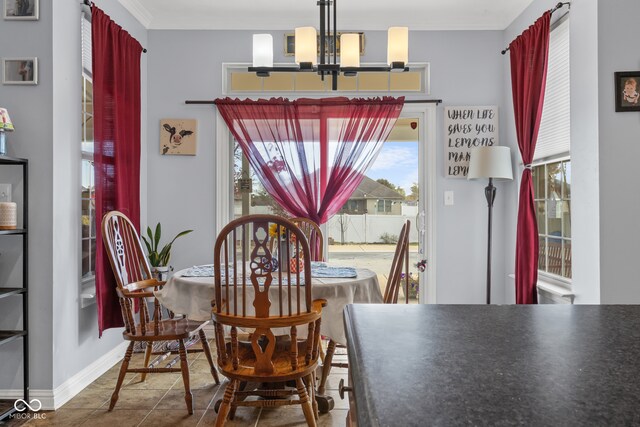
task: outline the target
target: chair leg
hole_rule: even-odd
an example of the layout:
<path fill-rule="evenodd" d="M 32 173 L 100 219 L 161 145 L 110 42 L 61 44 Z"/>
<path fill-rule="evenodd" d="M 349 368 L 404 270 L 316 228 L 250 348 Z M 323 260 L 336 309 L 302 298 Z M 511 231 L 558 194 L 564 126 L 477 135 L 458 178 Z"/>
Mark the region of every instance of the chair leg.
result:
<path fill-rule="evenodd" d="M 336 345 L 336 341 L 330 340 L 328 344 L 322 369 L 322 374 L 318 388 L 318 394 L 324 394 L 325 391 L 326 381 L 331 369 L 332 359 L 335 351 Z"/>
<path fill-rule="evenodd" d="M 316 421 L 311 403 L 304 384 L 301 378 L 297 378 L 296 381 L 297 390 L 306 421 L 309 427 L 316 427 Z"/>
<path fill-rule="evenodd" d="M 315 419 L 317 420 L 319 416 L 318 407 L 315 392 L 316 383 L 315 378 L 315 370 L 313 373 L 304 378 L 307 383 L 307 388 L 311 403 Z"/>
<path fill-rule="evenodd" d="M 145 353 L 144 366 L 146 368 L 148 367 L 152 352 L 153 347 L 152 342 L 147 342 L 147 345 Z M 147 372 L 143 372 L 142 374 L 141 372 L 141 381 L 143 382 L 146 380 Z"/>
<path fill-rule="evenodd" d="M 181 368 L 185 392 L 185 401 L 189 414 L 192 415 L 194 410 L 193 405 L 193 401 L 192 394 L 190 389 L 189 368 L 188 364 L 187 355 L 183 339 L 179 339 L 179 349 Z"/>
<path fill-rule="evenodd" d="M 219 385 L 220 383 L 219 377 L 213 361 L 209 345 L 206 336 L 205 332 L 201 329 L 199 332 L 200 339 L 202 344 L 203 350 L 210 366 L 211 372 L 216 383 Z"/>
<path fill-rule="evenodd" d="M 235 392 L 238 384 L 238 380 L 230 380 L 225 390 L 225 392 L 220 408 L 219 408 L 215 426 L 218 427 L 224 426 L 226 420 L 231 408 L 231 402 L 235 397 Z"/>
<path fill-rule="evenodd" d="M 116 385 L 115 389 L 112 395 L 110 404 L 109 411 L 112 411 L 116 404 L 119 396 L 119 392 L 127 372 L 128 366 L 133 352 L 134 342 L 132 341 L 129 345 L 125 353 L 125 355 L 121 365 L 119 376 Z"/>

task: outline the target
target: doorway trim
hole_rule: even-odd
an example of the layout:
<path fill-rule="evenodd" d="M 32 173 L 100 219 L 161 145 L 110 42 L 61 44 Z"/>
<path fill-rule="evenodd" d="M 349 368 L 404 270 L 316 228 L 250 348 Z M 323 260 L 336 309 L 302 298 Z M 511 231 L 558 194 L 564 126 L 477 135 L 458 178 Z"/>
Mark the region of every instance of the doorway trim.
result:
<path fill-rule="evenodd" d="M 423 235 L 418 228 L 419 235 L 426 240 L 421 243 L 425 251 L 424 257 L 428 260 L 425 273 L 427 286 L 420 287 L 420 301 L 432 304 L 437 302 L 436 283 L 436 255 L 435 251 L 436 233 L 436 157 L 437 141 L 436 126 L 437 106 L 433 104 L 405 104 L 400 117 L 418 118 L 421 131 L 420 137 L 419 152 L 424 169 L 419 171 L 420 189 L 420 198 L 426 202 L 424 212 L 424 225 L 425 231 Z M 215 163 L 216 167 L 215 180 L 215 221 L 217 234 L 232 219 L 233 209 L 230 195 L 233 160 L 231 150 L 232 137 L 220 113 L 216 110 L 216 156 Z M 420 225 L 414 224 L 415 228 Z"/>

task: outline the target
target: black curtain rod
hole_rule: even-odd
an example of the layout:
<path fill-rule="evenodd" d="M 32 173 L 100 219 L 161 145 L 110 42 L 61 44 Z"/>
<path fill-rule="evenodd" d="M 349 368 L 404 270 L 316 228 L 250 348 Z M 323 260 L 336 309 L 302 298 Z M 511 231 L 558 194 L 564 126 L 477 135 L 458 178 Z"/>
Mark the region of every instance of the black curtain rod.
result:
<path fill-rule="evenodd" d="M 407 104 L 432 103 L 434 103 L 437 105 L 443 102 L 442 101 L 441 99 L 424 99 L 422 100 L 405 100 L 404 103 Z M 186 99 L 185 104 L 189 104 L 210 105 L 215 105 L 215 101 L 213 100 L 187 100 Z"/>
<path fill-rule="evenodd" d="M 565 5 L 568 5 L 570 10 L 570 2 L 560 2 L 556 4 L 557 5 L 548 11 L 552 14 L 556 11 L 561 8 Z M 500 54 L 505 55 L 507 51 L 511 48 L 507 47 L 505 49 L 500 52 L 502 53 Z"/>
<path fill-rule="evenodd" d="M 89 7 L 89 8 L 93 7 L 91 5 L 91 2 L 88 0 L 83 0 L 83 4 Z M 147 49 L 143 47 L 142 51 L 143 53 L 147 53 Z"/>

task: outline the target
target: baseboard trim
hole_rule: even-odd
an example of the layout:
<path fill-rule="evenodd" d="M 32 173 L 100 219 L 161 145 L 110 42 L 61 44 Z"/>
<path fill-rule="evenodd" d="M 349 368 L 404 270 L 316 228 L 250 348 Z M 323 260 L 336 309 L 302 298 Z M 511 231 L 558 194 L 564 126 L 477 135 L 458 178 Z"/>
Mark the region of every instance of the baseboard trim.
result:
<path fill-rule="evenodd" d="M 42 389 L 30 389 L 30 399 L 38 399 L 42 404 L 42 410 L 56 410 L 61 407 L 107 371 L 122 359 L 128 343 L 123 342 L 70 378 L 59 386 L 52 390 Z M 22 389 L 0 389 L 0 399 L 18 399 L 22 398 Z"/>

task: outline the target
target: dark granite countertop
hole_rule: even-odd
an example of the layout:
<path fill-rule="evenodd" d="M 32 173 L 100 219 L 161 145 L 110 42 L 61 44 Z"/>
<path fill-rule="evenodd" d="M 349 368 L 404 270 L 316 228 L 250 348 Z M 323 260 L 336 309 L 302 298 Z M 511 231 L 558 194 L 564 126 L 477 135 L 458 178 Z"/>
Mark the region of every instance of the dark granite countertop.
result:
<path fill-rule="evenodd" d="M 611 425 L 640 425 L 640 306 L 539 305 L 535 306 L 425 305 L 384 305 L 363 304 L 346 306 L 345 321 L 348 343 L 350 372 L 355 390 L 359 426 L 505 425 L 560 426 Z"/>

